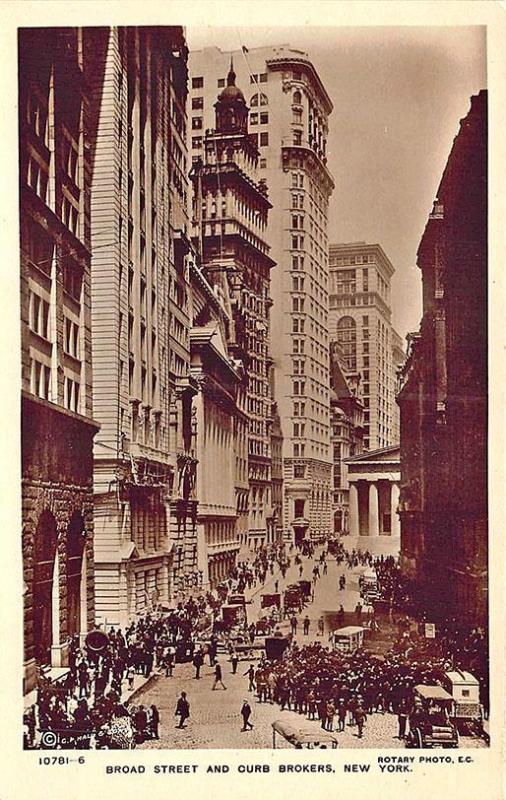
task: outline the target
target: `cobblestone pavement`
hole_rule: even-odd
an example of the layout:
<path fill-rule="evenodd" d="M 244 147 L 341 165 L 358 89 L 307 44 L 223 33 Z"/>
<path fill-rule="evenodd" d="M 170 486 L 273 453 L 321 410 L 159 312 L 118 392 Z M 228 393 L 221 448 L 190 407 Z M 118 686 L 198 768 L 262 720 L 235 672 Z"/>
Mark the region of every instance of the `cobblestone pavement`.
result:
<path fill-rule="evenodd" d="M 147 705 L 155 703 L 160 710 L 160 740 L 146 742 L 142 748 L 191 749 L 204 748 L 235 749 L 272 748 L 272 722 L 282 719 L 313 726 L 316 732 L 320 731 L 319 722 L 308 722 L 304 716 L 267 703 L 258 703 L 254 694 L 248 692 L 248 679 L 244 675 L 250 663 L 257 662 L 240 661 L 236 675 L 231 675 L 231 665 L 223 653 L 218 659 L 222 667 L 226 690 L 220 688 L 213 691 L 213 669 L 207 664 L 202 668 L 200 681 L 194 678 L 194 667 L 190 664 L 176 665 L 173 677 L 158 676 L 135 699 L 135 703 Z M 302 612 L 301 619 L 307 611 L 311 621 L 309 636 L 303 636 L 299 625 L 297 640 L 301 644 L 318 640 L 316 633 L 317 621 L 322 613 L 335 611 L 342 602 L 346 612 L 352 612 L 359 598 L 358 577 L 360 569 L 348 570 L 331 559 L 327 573 L 316 583 L 314 601 Z M 358 739 L 356 727 L 347 725 L 344 732 L 336 734 L 340 748 L 398 748 L 403 745 L 397 738 L 397 721 L 394 714 L 371 714 L 365 724 L 363 739 Z M 252 601 L 247 605 L 249 621 L 259 616 L 261 593 L 274 591 L 274 582 L 278 579 L 280 591 L 286 585 L 299 579 L 299 568 L 292 565 L 284 581 L 279 573 L 269 575 L 264 586 L 255 586 L 246 596 Z M 190 717 L 184 729 L 176 729 L 177 719 L 174 714 L 177 700 L 182 690 L 186 691 L 190 705 Z M 399 542 L 391 541 L 385 542 L 380 539 L 359 543 L 363 550 L 369 547 L 373 553 L 395 554 Z M 242 720 L 240 713 L 242 701 L 247 697 L 252 707 L 253 731 L 241 732 Z M 460 742 L 462 747 L 485 747 L 483 740 L 467 737 Z M 303 558 L 303 579 L 311 579 L 314 561 Z M 338 577 L 346 572 L 347 587 L 345 591 L 338 591 Z M 277 736 L 276 747 L 291 749 L 291 745 Z M 345 545 L 350 551 L 357 541 L 350 538 Z M 329 630 L 326 626 L 323 642 L 327 643 Z"/>

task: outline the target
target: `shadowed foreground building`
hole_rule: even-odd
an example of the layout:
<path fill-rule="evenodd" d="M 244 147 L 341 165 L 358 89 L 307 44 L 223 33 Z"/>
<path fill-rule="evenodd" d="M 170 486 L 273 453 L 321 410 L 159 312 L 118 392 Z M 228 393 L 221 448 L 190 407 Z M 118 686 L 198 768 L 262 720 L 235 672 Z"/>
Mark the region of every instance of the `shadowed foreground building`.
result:
<path fill-rule="evenodd" d="M 460 125 L 418 251 L 418 263 L 423 277 L 423 316 L 419 333 L 411 335 L 410 350 L 398 396 L 401 415 L 401 487 L 402 565 L 404 572 L 418 584 L 421 600 L 434 619 L 454 616 L 470 624 L 485 624 L 487 616 L 488 573 L 487 490 L 487 93 L 482 91 L 471 99 L 471 109 Z"/>
<path fill-rule="evenodd" d="M 94 625 L 92 449 L 98 426 L 92 420 L 90 281 L 90 210 L 89 199 L 91 164 L 86 144 L 90 126 L 87 86 L 90 53 L 84 44 L 81 28 L 21 29 L 19 37 L 20 227 L 21 239 L 22 444 L 22 499 L 24 596 L 25 692 L 35 686 L 37 665 L 57 668 L 67 665 L 69 637 L 82 636 Z"/>

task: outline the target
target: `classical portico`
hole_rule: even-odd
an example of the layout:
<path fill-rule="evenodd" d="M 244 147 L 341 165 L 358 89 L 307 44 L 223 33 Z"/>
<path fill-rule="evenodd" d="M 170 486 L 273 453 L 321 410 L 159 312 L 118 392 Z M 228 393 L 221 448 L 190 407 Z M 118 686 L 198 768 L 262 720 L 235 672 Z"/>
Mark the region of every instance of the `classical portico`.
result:
<path fill-rule="evenodd" d="M 349 533 L 353 536 L 384 536 L 400 537 L 400 522 L 398 514 L 400 471 L 400 449 L 398 445 L 372 451 L 347 459 L 349 488 Z"/>

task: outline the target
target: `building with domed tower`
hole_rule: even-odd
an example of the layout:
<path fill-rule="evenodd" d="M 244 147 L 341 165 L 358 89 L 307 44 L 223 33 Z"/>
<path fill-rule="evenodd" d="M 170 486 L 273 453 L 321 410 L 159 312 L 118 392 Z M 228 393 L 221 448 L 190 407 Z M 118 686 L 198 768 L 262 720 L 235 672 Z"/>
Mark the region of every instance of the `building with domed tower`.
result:
<path fill-rule="evenodd" d="M 332 111 L 332 103 L 313 64 L 306 53 L 286 45 L 241 49 L 233 54 L 234 66 L 249 109 L 248 123 L 250 134 L 260 151 L 258 167 L 269 188 L 269 199 L 272 204 L 267 227 L 263 234 L 276 265 L 271 271 L 271 298 L 270 348 L 272 357 L 273 382 L 282 439 L 283 489 L 282 496 L 283 533 L 287 541 L 324 538 L 332 530 L 332 454 L 329 447 L 330 432 L 328 298 L 328 204 L 334 185 L 327 163 L 328 118 Z M 214 47 L 191 52 L 189 58 L 190 79 L 189 148 L 194 164 L 203 156 L 208 140 L 204 133 L 212 124 L 216 91 L 226 87 L 230 55 Z"/>
<path fill-rule="evenodd" d="M 233 422 L 233 443 L 229 457 L 234 460 L 234 471 L 236 511 L 235 528 L 241 546 L 253 548 L 272 540 L 274 528 L 271 494 L 271 450 L 270 446 L 271 400 L 269 389 L 269 347 L 270 271 L 274 265 L 265 236 L 270 203 L 265 183 L 258 175 L 259 150 L 248 130 L 248 108 L 242 90 L 236 86 L 236 75 L 231 61 L 226 83 L 214 104 L 215 126 L 205 132 L 203 157 L 193 164 L 194 199 L 193 214 L 195 244 L 200 255 L 202 271 L 226 311 L 224 337 L 228 356 L 244 376 L 236 390 L 236 411 Z M 203 480 L 212 480 L 212 475 L 203 476 Z"/>

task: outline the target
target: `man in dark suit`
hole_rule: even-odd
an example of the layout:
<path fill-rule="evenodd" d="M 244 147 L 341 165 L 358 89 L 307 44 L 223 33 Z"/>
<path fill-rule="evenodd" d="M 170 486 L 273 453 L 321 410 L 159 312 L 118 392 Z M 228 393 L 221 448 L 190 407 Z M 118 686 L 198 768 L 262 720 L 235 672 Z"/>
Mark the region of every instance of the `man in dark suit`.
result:
<path fill-rule="evenodd" d="M 243 718 L 243 723 L 242 732 L 253 729 L 253 724 L 248 721 L 250 717 L 252 712 L 249 702 L 245 699 L 242 706 L 241 710 L 241 714 Z"/>
<path fill-rule="evenodd" d="M 179 725 L 175 726 L 179 728 L 184 728 L 184 722 L 189 718 L 190 714 L 190 706 L 185 692 L 182 692 L 180 697 L 178 700 L 176 708 L 175 715 L 180 717 Z"/>

